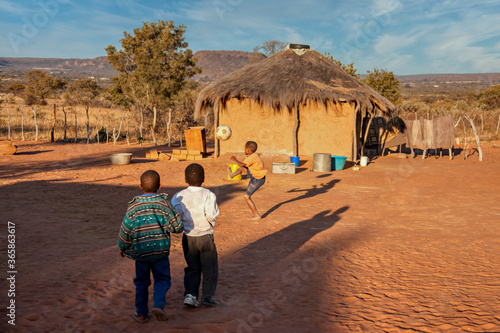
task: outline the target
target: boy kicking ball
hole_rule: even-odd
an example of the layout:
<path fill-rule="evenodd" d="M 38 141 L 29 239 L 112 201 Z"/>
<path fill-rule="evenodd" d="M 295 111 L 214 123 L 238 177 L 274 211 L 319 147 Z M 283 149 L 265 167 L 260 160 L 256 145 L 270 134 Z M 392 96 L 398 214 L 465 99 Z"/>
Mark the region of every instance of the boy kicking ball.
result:
<path fill-rule="evenodd" d="M 258 146 L 256 142 L 252 141 L 247 141 L 245 145 L 245 155 L 248 157 L 242 162 L 238 161 L 233 155 L 230 159 L 235 163 L 241 166 L 233 172 L 231 170 L 228 166 L 228 172 L 231 178 L 233 178 L 243 172 L 242 168 L 245 168 L 250 179 L 246 193 L 244 197 L 253 214 L 249 219 L 257 220 L 261 218 L 261 217 L 251 197 L 255 192 L 259 188 L 265 183 L 265 177 L 268 171 L 264 169 L 264 164 L 261 158 L 256 152 Z"/>

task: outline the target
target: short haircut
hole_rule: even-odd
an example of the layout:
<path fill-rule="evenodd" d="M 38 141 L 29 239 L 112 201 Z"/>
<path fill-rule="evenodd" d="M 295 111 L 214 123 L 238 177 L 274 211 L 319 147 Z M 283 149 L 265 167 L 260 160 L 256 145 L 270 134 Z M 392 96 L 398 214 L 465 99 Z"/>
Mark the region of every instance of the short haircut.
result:
<path fill-rule="evenodd" d="M 205 180 L 204 169 L 201 165 L 196 163 L 191 163 L 193 164 L 188 165 L 185 170 L 185 179 L 187 183 L 191 186 L 201 186 Z"/>
<path fill-rule="evenodd" d="M 249 149 L 253 152 L 252 153 L 256 151 L 258 147 L 257 143 L 253 141 L 248 141 L 245 143 L 245 147 L 247 148 L 251 148 Z"/>
<path fill-rule="evenodd" d="M 159 189 L 160 185 L 160 175 L 154 170 L 148 170 L 142 174 L 140 179 L 141 183 L 141 186 L 144 192 L 149 193 L 154 193 Z"/>

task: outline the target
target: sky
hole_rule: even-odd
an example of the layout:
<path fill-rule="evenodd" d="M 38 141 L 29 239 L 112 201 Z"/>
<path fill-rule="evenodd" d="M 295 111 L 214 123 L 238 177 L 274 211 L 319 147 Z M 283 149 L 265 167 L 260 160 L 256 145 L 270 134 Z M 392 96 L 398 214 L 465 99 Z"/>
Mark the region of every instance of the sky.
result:
<path fill-rule="evenodd" d="M 398 75 L 452 73 L 485 73 L 500 72 L 500 0 L 412 0 L 252 0 L 196 0 L 192 1 L 156 0 L 0 0 L 0 57 L 91 58 L 106 55 L 105 48 L 110 45 L 120 48 L 120 40 L 125 32 L 131 33 L 145 22 L 170 21 L 186 27 L 185 40 L 194 52 L 201 50 L 232 50 L 252 52 L 255 47 L 269 40 L 310 45 L 311 48 L 323 54 L 327 52 L 345 64 L 353 63 L 359 74 L 363 74 L 376 68 L 386 69 Z"/>

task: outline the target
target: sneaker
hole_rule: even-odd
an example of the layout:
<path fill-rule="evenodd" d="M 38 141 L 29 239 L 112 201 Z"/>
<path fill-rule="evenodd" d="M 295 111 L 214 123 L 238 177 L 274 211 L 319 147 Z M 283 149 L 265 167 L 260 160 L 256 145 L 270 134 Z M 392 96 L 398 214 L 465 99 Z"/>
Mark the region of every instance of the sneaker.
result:
<path fill-rule="evenodd" d="M 166 321 L 168 320 L 167 313 L 163 310 L 165 309 L 159 308 L 153 308 L 152 311 L 153 315 L 155 316 L 158 321 Z"/>
<path fill-rule="evenodd" d="M 219 302 L 218 302 L 214 300 L 210 297 L 203 297 L 202 302 L 203 305 L 208 306 L 215 306 L 219 305 Z"/>
<path fill-rule="evenodd" d="M 184 305 L 194 308 L 199 307 L 199 303 L 196 297 L 190 294 L 188 294 L 185 296 Z"/>
<path fill-rule="evenodd" d="M 148 321 L 149 320 L 147 314 L 146 316 L 140 315 L 136 312 L 135 312 L 133 316 L 133 318 L 136 322 L 141 323 L 147 323 Z"/>

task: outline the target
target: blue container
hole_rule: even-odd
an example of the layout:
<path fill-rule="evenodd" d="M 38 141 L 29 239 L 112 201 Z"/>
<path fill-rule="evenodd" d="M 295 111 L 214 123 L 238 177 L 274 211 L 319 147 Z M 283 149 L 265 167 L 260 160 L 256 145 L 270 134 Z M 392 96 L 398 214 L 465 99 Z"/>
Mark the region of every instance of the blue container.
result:
<path fill-rule="evenodd" d="M 295 167 L 299 167 L 299 163 L 300 159 L 299 156 L 291 156 L 290 158 L 290 162 L 295 164 Z"/>
<path fill-rule="evenodd" d="M 339 170 L 343 170 L 347 157 L 341 156 L 331 155 L 331 169 L 332 171 Z"/>

